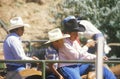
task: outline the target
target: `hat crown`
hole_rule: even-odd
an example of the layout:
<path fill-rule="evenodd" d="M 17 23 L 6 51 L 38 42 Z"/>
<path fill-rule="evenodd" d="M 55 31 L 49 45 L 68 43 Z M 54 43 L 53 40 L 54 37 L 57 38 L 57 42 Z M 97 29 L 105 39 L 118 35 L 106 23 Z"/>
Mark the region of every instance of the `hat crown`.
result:
<path fill-rule="evenodd" d="M 66 17 L 63 21 L 63 23 L 65 23 L 72 19 L 76 19 L 75 16 L 70 16 Z"/>
<path fill-rule="evenodd" d="M 20 17 L 17 17 L 13 18 L 10 20 L 11 26 L 19 25 L 24 24 L 22 18 Z"/>
<path fill-rule="evenodd" d="M 75 30 L 73 29 L 78 27 L 77 21 L 75 17 L 76 16 L 70 16 L 66 17 L 63 21 L 64 31 L 69 32 Z"/>
<path fill-rule="evenodd" d="M 85 31 L 85 29 L 83 25 L 79 25 L 77 22 L 77 19 L 73 16 L 68 16 L 68 17 L 64 19 L 64 32 L 81 32 Z"/>
<path fill-rule="evenodd" d="M 59 39 L 63 37 L 63 35 L 60 29 L 58 28 L 57 28 L 53 30 L 49 32 L 48 31 L 49 40 L 54 41 Z"/>
<path fill-rule="evenodd" d="M 29 24 L 25 24 L 22 19 L 21 17 L 15 17 L 10 20 L 10 24 L 11 24 L 9 28 L 8 26 L 8 31 L 13 30 L 11 29 L 16 29 L 17 28 L 27 26 L 25 27 L 30 27 L 30 25 Z"/>
<path fill-rule="evenodd" d="M 48 35 L 49 39 L 45 44 L 49 43 L 62 39 L 63 39 L 71 36 L 68 34 L 63 34 L 59 28 L 55 28 L 57 29 L 54 29 L 48 32 Z"/>

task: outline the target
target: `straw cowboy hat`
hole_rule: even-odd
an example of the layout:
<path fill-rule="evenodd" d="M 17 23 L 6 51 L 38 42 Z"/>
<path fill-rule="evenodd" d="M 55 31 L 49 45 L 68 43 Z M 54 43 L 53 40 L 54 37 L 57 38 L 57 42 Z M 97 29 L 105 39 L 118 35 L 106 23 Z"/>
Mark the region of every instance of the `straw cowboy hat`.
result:
<path fill-rule="evenodd" d="M 6 79 L 37 79 L 41 79 L 42 73 L 42 72 L 35 69 L 34 68 L 30 69 L 27 68 L 27 69 L 22 70 L 18 72 L 16 71 L 8 71 L 6 75 Z M 36 78 L 36 77 L 37 77 L 38 78 Z M 0 77 L 0 79 L 1 79 L 1 78 Z"/>
<path fill-rule="evenodd" d="M 29 27 L 29 24 L 25 24 L 22 19 L 21 17 L 15 17 L 11 19 L 10 22 L 10 28 L 9 26 L 8 31 L 21 27 L 25 27 L 23 26 L 28 27 Z"/>
<path fill-rule="evenodd" d="M 45 44 L 49 43 L 62 39 L 69 37 L 71 36 L 68 34 L 62 34 L 61 30 L 59 28 L 55 28 L 57 29 L 54 29 L 48 32 L 48 35 L 49 39 Z"/>
<path fill-rule="evenodd" d="M 36 76 L 36 77 L 39 77 L 40 78 L 42 76 L 42 72 L 41 71 L 38 71 L 34 69 L 26 69 L 19 72 L 19 74 L 22 77 L 22 79 L 27 79 L 28 77 L 32 77 L 32 79 L 35 79 L 34 77 Z M 30 78 L 31 79 L 31 78 Z"/>
<path fill-rule="evenodd" d="M 67 17 L 63 20 L 64 32 L 84 32 L 85 30 L 85 28 L 82 24 L 78 24 L 76 18 L 73 16 L 69 16 Z"/>

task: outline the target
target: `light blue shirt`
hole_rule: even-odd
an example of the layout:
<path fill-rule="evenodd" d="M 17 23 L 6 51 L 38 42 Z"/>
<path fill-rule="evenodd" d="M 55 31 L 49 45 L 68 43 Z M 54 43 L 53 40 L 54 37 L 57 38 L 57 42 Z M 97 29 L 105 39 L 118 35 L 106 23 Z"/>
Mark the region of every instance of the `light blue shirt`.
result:
<path fill-rule="evenodd" d="M 8 35 L 5 40 L 3 46 L 4 56 L 6 60 L 32 60 L 32 58 L 26 56 L 23 48 L 22 43 L 20 39 L 20 35 L 19 37 L 16 33 L 12 33 L 8 34 Z M 11 64 L 13 63 L 8 63 Z"/>

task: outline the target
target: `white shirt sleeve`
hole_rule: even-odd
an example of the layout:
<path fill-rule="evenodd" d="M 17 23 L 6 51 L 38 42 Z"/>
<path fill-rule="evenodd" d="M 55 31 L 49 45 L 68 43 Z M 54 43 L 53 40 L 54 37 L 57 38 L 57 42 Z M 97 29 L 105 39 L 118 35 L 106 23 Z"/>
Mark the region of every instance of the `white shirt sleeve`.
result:
<path fill-rule="evenodd" d="M 22 46 L 22 43 L 20 42 L 21 41 L 15 38 L 13 39 L 11 39 L 11 43 L 12 41 L 11 46 L 11 50 L 15 58 L 15 59 L 26 60 L 34 60 L 30 57 L 27 57 L 25 54 L 24 50 Z M 14 41 L 14 42 L 13 43 L 13 41 Z"/>
<path fill-rule="evenodd" d="M 86 31 L 82 33 L 84 37 L 85 36 L 86 38 L 90 38 L 95 34 L 101 33 L 100 30 L 96 29 L 98 28 L 96 27 L 89 21 L 85 20 L 81 20 L 80 23 L 81 24 L 85 26 L 86 30 Z M 81 34 L 81 33 L 80 32 L 80 34 Z"/>
<path fill-rule="evenodd" d="M 81 47 L 77 41 L 73 42 L 76 44 L 77 48 L 76 50 L 79 52 L 79 59 L 83 59 L 88 60 L 95 59 L 96 57 L 96 55 L 86 52 L 88 51 L 88 47 L 86 46 Z"/>
<path fill-rule="evenodd" d="M 96 55 L 88 53 L 88 51 L 87 53 L 88 47 L 84 46 L 86 47 L 81 48 L 79 44 L 78 44 L 76 40 L 74 43 L 74 45 L 70 44 L 71 43 L 67 41 L 67 42 L 64 43 L 64 46 L 61 50 L 60 48 L 60 53 L 62 57 L 61 56 L 62 59 L 71 60 L 75 60 L 86 59 L 90 60 L 91 59 L 95 59 L 96 57 Z"/>

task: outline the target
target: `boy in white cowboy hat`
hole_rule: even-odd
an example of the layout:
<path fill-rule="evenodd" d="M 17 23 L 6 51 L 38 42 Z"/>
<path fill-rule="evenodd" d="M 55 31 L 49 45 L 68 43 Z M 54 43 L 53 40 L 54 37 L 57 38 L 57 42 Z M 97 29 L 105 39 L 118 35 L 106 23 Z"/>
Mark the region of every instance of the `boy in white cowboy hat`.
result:
<path fill-rule="evenodd" d="M 37 59 L 36 57 L 30 58 L 32 57 L 27 57 L 25 54 L 22 44 L 22 42 L 20 38 L 23 34 L 24 32 L 24 27 L 28 26 L 27 27 L 30 25 L 23 23 L 23 22 L 21 17 L 15 17 L 11 19 L 10 22 L 11 25 L 8 29 L 8 31 L 11 33 L 9 33 L 4 41 L 3 48 L 5 60 L 37 60 Z M 8 76 L 7 79 L 9 76 L 9 79 L 17 79 L 15 76 L 14 78 L 12 72 L 15 74 L 15 72 L 18 72 L 25 69 L 25 64 L 13 63 L 6 63 L 7 68 L 8 69 L 6 70 L 11 73 L 8 73 Z M 12 76 L 10 76 L 11 74 Z"/>
<path fill-rule="evenodd" d="M 67 34 L 63 35 L 60 29 L 58 28 L 56 28 L 48 32 L 48 36 L 49 40 L 44 44 L 49 46 L 45 47 L 47 48 L 42 49 L 42 52 L 37 53 L 33 56 L 39 57 L 37 58 L 41 59 L 41 55 L 43 54 L 44 51 L 44 59 L 49 60 L 58 60 L 58 55 L 59 51 L 58 50 L 62 47 L 64 42 L 64 38 L 67 38 L 71 36 Z M 63 77 L 58 73 L 56 69 L 57 69 L 57 64 L 52 65 L 54 64 L 52 63 L 50 63 L 48 64 L 50 71 L 47 71 L 47 69 L 46 70 L 47 72 L 46 73 L 46 79 L 63 79 Z"/>

